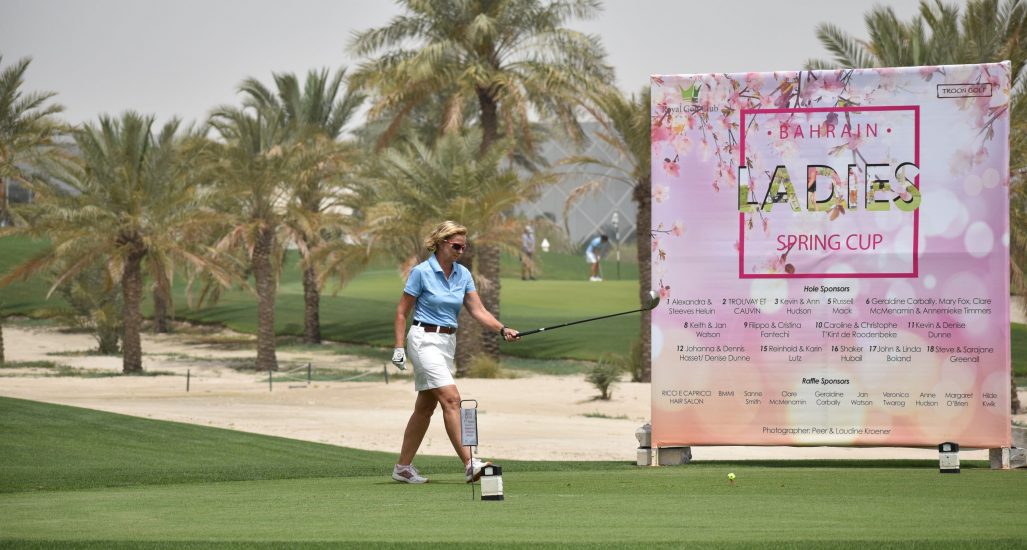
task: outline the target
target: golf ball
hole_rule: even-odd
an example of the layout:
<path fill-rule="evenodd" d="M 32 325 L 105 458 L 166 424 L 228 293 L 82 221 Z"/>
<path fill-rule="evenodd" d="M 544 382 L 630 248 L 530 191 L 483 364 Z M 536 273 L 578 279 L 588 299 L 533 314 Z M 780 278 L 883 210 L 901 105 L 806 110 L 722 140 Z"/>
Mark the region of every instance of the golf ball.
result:
<path fill-rule="evenodd" d="M 729 473 L 727 477 L 728 477 L 729 480 L 734 480 L 736 477 L 734 473 Z"/>

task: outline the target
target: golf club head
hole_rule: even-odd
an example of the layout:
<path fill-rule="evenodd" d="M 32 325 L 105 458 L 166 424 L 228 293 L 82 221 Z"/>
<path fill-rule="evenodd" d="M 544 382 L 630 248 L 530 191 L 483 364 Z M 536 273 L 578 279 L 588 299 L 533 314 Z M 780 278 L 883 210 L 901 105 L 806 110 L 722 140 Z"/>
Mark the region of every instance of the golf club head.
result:
<path fill-rule="evenodd" d="M 643 303 L 643 309 L 647 310 L 651 310 L 655 308 L 660 302 L 660 298 L 658 292 L 654 290 L 650 290 L 648 295 L 648 299 Z"/>

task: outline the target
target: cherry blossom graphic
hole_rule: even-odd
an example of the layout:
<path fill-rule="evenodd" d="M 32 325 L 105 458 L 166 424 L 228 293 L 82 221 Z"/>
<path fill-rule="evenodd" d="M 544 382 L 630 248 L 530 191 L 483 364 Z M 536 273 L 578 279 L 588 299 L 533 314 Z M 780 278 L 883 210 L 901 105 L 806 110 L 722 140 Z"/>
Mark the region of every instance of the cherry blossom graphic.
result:
<path fill-rule="evenodd" d="M 665 158 L 663 167 L 666 172 L 673 177 L 677 178 L 680 177 L 680 167 L 678 163 L 679 156 L 675 155 L 674 159 Z"/>
<path fill-rule="evenodd" d="M 662 238 L 661 235 L 667 236 L 680 237 L 685 234 L 685 227 L 683 222 L 679 220 L 673 223 L 670 228 L 665 228 L 664 224 L 660 223 L 657 227 L 651 230 L 651 236 L 652 250 L 655 254 L 656 261 L 661 262 L 666 261 L 667 257 L 666 251 L 661 242 Z"/>
<path fill-rule="evenodd" d="M 659 295 L 661 299 L 666 299 L 670 298 L 671 294 L 671 287 L 663 282 L 662 278 L 661 278 L 658 285 L 658 289 Z"/>
<path fill-rule="evenodd" d="M 661 203 L 665 201 L 669 198 L 670 192 L 669 187 L 660 185 L 654 185 L 652 189 L 652 196 L 653 200 L 657 203 Z"/>

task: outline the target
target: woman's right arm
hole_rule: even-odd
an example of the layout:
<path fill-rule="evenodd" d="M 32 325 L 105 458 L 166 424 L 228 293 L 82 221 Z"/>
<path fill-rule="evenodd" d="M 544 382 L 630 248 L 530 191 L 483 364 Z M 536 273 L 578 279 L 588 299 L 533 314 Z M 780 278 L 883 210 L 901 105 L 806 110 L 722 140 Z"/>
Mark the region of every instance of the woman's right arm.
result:
<path fill-rule="evenodd" d="M 395 334 L 395 348 L 401 348 L 405 347 L 405 341 L 406 323 L 407 317 L 412 310 L 416 302 L 416 298 L 404 292 L 398 304 L 394 326 Z"/>

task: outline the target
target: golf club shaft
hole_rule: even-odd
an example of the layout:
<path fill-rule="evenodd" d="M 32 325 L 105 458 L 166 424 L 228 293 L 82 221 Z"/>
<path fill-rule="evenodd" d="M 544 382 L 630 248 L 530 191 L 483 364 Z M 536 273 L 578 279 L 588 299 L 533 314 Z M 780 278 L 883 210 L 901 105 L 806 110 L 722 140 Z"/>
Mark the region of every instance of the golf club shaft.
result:
<path fill-rule="evenodd" d="M 558 325 L 530 330 L 517 333 L 520 337 L 555 329 L 588 322 L 599 320 L 622 315 L 646 311 L 646 308 L 628 311 L 607 315 L 581 320 L 565 323 Z"/>

